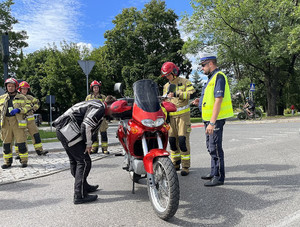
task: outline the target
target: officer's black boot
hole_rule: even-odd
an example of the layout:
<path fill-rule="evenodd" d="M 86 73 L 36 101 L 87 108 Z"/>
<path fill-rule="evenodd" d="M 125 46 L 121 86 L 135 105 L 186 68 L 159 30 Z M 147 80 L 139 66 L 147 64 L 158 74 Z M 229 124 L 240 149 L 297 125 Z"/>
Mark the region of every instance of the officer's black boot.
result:
<path fill-rule="evenodd" d="M 97 190 L 99 186 L 100 185 L 88 185 L 86 189 L 87 193 L 89 193 L 97 191 Z"/>
<path fill-rule="evenodd" d="M 75 194 L 74 197 L 74 204 L 81 204 L 95 201 L 96 199 L 97 201 L 98 196 L 96 195 L 88 195 L 88 194 L 83 197 L 81 196 L 79 196 Z"/>
<path fill-rule="evenodd" d="M 5 164 L 1 165 L 2 170 L 3 169 L 6 169 L 11 167 L 11 164 Z"/>

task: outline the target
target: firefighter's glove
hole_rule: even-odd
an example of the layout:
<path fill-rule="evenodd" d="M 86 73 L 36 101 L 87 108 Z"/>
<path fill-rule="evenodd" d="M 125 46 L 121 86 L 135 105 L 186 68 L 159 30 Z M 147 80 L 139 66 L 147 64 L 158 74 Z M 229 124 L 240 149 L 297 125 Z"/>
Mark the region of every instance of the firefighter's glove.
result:
<path fill-rule="evenodd" d="M 16 108 L 17 109 L 13 109 L 10 113 L 11 116 L 15 116 L 15 114 L 20 113 L 20 109 Z"/>

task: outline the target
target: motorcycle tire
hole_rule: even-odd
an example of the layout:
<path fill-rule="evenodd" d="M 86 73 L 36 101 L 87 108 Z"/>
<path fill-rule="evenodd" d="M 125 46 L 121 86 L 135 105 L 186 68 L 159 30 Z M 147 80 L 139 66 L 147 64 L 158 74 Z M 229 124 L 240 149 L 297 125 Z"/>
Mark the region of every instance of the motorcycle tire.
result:
<path fill-rule="evenodd" d="M 148 180 L 148 194 L 153 208 L 158 217 L 164 220 L 167 220 L 174 216 L 177 211 L 179 203 L 180 193 L 178 177 L 174 166 L 171 161 L 168 157 L 157 157 L 153 163 L 153 174 L 155 185 L 151 186 Z"/>
<path fill-rule="evenodd" d="M 245 113 L 244 112 L 240 112 L 239 114 L 238 112 L 237 118 L 240 120 L 246 120 L 247 117 Z"/>

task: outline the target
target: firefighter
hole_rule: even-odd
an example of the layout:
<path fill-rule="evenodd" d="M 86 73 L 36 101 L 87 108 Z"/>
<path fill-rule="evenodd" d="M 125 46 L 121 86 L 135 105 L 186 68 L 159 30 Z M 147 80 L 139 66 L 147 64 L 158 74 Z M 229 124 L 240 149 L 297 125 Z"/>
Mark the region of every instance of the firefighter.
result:
<path fill-rule="evenodd" d="M 30 105 L 31 109 L 26 113 L 27 125 L 27 129 L 32 139 L 33 145 L 36 152 L 39 156 L 41 155 L 45 155 L 49 152 L 48 151 L 44 151 L 43 148 L 38 128 L 35 122 L 34 113 L 40 106 L 39 100 L 27 93 L 30 91 L 30 86 L 26 81 L 22 81 L 19 85 L 19 92 L 25 96 L 26 96 L 27 100 L 27 104 Z M 18 155 L 18 148 L 16 145 L 15 150 Z M 19 159 L 19 156 L 17 156 L 16 159 Z"/>
<path fill-rule="evenodd" d="M 99 100 L 104 103 L 106 96 L 100 93 L 100 89 L 102 85 L 102 83 L 103 82 L 94 80 L 90 85 L 91 94 L 86 97 L 85 101 L 92 100 Z M 99 131 L 101 136 L 101 143 L 102 153 L 107 154 L 109 154 L 108 147 L 108 135 L 107 137 L 108 122 L 105 120 L 103 120 L 100 127 Z M 97 136 L 97 141 L 93 143 L 92 148 L 92 153 L 98 153 L 99 143 L 99 139 Z"/>
<path fill-rule="evenodd" d="M 182 167 L 181 175 L 186 177 L 189 173 L 190 163 L 190 143 L 189 138 L 191 130 L 190 113 L 189 99 L 193 97 L 193 95 L 195 92 L 191 82 L 187 79 L 179 77 L 179 68 L 172 62 L 165 62 L 161 69 L 161 76 L 166 78 L 170 81 L 164 85 L 164 89 L 163 91 L 164 95 L 167 94 L 168 88 L 171 84 L 176 84 L 176 91 L 168 94 L 170 101 L 176 105 L 178 111 L 169 113 L 170 117 L 169 141 L 171 152 L 171 159 L 176 169 L 176 170 L 180 170 L 180 163 Z"/>
<path fill-rule="evenodd" d="M 3 170 L 11 167 L 13 161 L 12 156 L 12 144 L 14 140 L 19 152 L 21 167 L 23 168 L 27 167 L 28 158 L 28 154 L 26 140 L 25 128 L 27 128 L 27 123 L 25 115 L 31 107 L 27 103 L 27 98 L 23 95 L 17 92 L 18 84 L 17 79 L 9 78 L 5 81 L 4 85 L 7 93 L 6 93 L 0 97 L 0 108 L 1 132 L 1 136 L 3 143 L 3 150 L 4 164 L 1 166 Z"/>

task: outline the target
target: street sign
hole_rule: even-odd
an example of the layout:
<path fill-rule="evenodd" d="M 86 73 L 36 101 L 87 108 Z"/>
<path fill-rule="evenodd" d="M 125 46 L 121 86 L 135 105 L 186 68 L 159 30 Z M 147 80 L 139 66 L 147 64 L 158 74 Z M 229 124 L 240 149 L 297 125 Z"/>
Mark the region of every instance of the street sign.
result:
<path fill-rule="evenodd" d="M 88 80 L 88 76 L 92 69 L 95 63 L 95 61 L 90 61 L 78 60 L 78 62 L 83 71 L 87 78 L 86 80 L 87 92 L 87 96 L 89 92 Z"/>
<path fill-rule="evenodd" d="M 95 61 L 90 61 L 78 60 L 78 62 L 82 69 L 85 75 L 88 76 L 92 69 L 95 63 Z"/>
<path fill-rule="evenodd" d="M 250 91 L 255 91 L 255 84 L 254 83 L 250 83 Z"/>
<path fill-rule="evenodd" d="M 55 104 L 55 96 L 53 95 L 47 95 L 46 98 L 46 103 L 49 104 Z"/>

